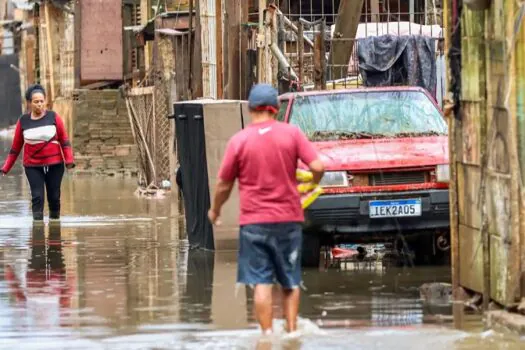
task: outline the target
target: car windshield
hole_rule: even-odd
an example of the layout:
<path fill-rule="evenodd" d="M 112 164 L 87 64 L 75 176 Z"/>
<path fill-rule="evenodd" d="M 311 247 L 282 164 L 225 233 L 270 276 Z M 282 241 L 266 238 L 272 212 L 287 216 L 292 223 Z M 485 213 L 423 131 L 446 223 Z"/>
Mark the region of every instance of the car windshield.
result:
<path fill-rule="evenodd" d="M 344 139 L 399 137 L 431 136 L 447 135 L 447 126 L 438 109 L 424 93 L 419 91 L 365 91 L 359 92 L 298 96 L 293 103 L 290 119 L 290 123 L 299 127 L 312 141 Z"/>

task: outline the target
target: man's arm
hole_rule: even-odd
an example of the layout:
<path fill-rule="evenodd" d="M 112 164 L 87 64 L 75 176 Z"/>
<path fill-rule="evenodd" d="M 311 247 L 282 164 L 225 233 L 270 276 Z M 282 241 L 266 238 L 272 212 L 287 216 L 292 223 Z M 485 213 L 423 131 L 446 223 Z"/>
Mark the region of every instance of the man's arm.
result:
<path fill-rule="evenodd" d="M 324 174 L 324 164 L 318 159 L 315 160 L 308 164 L 309 168 L 313 175 L 313 180 L 314 184 L 319 184 Z"/>
<path fill-rule="evenodd" d="M 210 210 L 219 216 L 223 205 L 228 199 L 231 193 L 233 188 L 234 182 L 228 182 L 221 180 L 219 180 L 216 185 L 214 197 L 211 208 Z"/>
<path fill-rule="evenodd" d="M 318 185 L 324 174 L 324 165 L 319 158 L 316 150 L 313 145 L 301 131 L 297 128 L 297 136 L 296 134 L 298 157 L 303 163 L 307 164 L 309 168 L 313 175 L 313 182 Z"/>
<path fill-rule="evenodd" d="M 230 140 L 226 148 L 225 154 L 219 171 L 217 183 L 215 187 L 215 192 L 208 215 L 208 216 L 213 225 L 216 223 L 220 215 L 222 207 L 229 197 L 233 188 L 234 182 L 238 175 L 238 164 L 236 147 L 234 143 Z"/>

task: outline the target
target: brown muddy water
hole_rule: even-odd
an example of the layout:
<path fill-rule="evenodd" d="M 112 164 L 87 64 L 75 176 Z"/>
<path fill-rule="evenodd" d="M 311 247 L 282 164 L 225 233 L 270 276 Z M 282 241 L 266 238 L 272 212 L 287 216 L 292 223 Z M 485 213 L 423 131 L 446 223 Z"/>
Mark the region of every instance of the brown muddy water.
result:
<path fill-rule="evenodd" d="M 457 329 L 452 324 L 452 305 L 428 304 L 420 299 L 418 287 L 427 282 L 450 282 L 450 267 L 401 267 L 384 265 L 380 262 L 354 262 L 304 271 L 304 287 L 301 303 L 300 338 L 288 339 L 281 333 L 283 322 L 276 320 L 276 336 L 268 339 L 260 338 L 252 313 L 252 298 L 249 290 L 235 287 L 236 253 L 232 251 L 205 252 L 189 251 L 180 239 L 174 206 L 169 199 L 151 200 L 136 198 L 133 193 L 137 185 L 133 179 L 66 176 L 63 188 L 63 217 L 60 224 L 32 225 L 28 186 L 19 167 L 12 175 L 0 179 L 0 349 L 350 349 L 523 349 L 525 345 L 517 338 L 483 330 L 480 316 L 466 315 Z M 8 152 L 8 142 L 0 140 L 0 160 Z"/>

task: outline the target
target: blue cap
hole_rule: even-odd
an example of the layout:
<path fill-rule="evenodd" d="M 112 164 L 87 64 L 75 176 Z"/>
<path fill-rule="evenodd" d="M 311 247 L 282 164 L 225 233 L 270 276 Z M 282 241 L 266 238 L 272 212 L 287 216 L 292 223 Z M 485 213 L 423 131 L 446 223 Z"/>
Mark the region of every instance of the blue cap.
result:
<path fill-rule="evenodd" d="M 279 108 L 278 93 L 276 89 L 272 86 L 268 84 L 258 84 L 253 86 L 250 92 L 248 100 L 248 107 L 251 109 L 257 109 L 261 107 L 273 107 L 277 109 Z"/>

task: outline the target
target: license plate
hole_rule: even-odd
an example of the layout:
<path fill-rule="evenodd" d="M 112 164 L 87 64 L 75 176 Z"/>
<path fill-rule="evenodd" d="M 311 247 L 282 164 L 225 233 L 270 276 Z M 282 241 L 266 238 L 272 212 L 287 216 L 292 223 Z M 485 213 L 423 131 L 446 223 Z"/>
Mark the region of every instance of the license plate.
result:
<path fill-rule="evenodd" d="M 420 199 L 409 199 L 405 200 L 379 201 L 369 201 L 369 214 L 370 218 L 384 218 L 407 217 L 421 216 L 421 208 L 422 208 Z"/>

